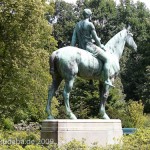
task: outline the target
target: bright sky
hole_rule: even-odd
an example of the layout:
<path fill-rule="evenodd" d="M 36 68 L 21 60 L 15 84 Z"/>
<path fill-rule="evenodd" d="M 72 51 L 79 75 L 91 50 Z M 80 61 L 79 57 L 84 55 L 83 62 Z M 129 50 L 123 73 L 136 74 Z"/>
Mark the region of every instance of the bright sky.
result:
<path fill-rule="evenodd" d="M 144 2 L 147 8 L 149 8 L 150 11 L 150 1 L 148 0 L 133 0 L 135 4 L 137 1 Z M 69 3 L 76 3 L 77 0 L 63 0 Z M 119 0 L 115 0 L 117 4 L 119 1 Z"/>

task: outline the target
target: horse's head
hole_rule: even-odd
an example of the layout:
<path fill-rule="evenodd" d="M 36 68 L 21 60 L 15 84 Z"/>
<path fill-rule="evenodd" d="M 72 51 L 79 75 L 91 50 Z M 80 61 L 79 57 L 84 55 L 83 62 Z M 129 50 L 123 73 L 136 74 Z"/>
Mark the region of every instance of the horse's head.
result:
<path fill-rule="evenodd" d="M 109 50 L 108 51 L 112 54 L 114 54 L 119 60 L 121 57 L 124 49 L 125 43 L 126 43 L 136 51 L 137 51 L 137 46 L 133 38 L 133 34 L 129 31 L 130 29 L 130 27 L 126 28 L 128 29 L 125 28 L 114 36 L 106 43 L 105 48 Z"/>
<path fill-rule="evenodd" d="M 128 46 L 132 47 L 136 52 L 137 50 L 137 46 L 133 38 L 133 35 L 130 31 L 130 25 L 127 29 L 126 44 L 127 42 Z"/>

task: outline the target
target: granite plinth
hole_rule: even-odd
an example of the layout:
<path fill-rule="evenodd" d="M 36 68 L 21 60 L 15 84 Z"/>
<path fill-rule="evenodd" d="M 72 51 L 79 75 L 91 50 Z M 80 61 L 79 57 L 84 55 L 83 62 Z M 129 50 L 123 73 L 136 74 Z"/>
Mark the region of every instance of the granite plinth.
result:
<path fill-rule="evenodd" d="M 65 144 L 75 139 L 79 141 L 85 140 L 85 142 L 88 146 L 92 146 L 94 142 L 101 146 L 105 146 L 109 144 L 116 144 L 118 143 L 120 138 L 122 137 L 123 133 L 122 129 L 121 120 L 117 119 L 104 120 L 102 119 L 79 119 L 75 120 L 61 119 L 55 120 L 46 120 L 42 121 L 41 134 L 41 140 L 46 141 L 53 141 L 59 145 L 60 146 Z"/>

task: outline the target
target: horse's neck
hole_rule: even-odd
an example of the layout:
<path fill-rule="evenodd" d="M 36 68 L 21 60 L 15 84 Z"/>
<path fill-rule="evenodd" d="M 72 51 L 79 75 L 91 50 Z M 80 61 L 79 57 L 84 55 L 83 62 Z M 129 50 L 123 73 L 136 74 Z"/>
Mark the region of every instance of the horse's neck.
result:
<path fill-rule="evenodd" d="M 123 30 L 118 33 L 106 43 L 105 48 L 109 51 L 111 51 L 109 52 L 113 54 L 119 59 L 120 59 L 122 55 L 124 49 L 125 43 L 126 29 Z"/>

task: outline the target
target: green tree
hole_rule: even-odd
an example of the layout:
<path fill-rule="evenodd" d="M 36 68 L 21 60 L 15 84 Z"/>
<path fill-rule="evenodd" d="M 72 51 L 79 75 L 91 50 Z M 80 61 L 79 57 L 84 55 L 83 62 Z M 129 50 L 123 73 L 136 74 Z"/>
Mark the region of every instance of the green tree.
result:
<path fill-rule="evenodd" d="M 55 5 L 56 7 L 54 15 L 54 17 L 58 18 L 57 19 L 57 23 L 53 24 L 54 30 L 54 32 L 53 33 L 55 38 L 58 42 L 58 46 L 59 48 L 67 45 L 70 45 L 70 43 L 73 31 L 76 21 L 77 21 L 79 12 L 75 10 L 76 8 L 76 6 L 72 4 L 67 3 L 64 1 L 56 1 Z"/>
<path fill-rule="evenodd" d="M 146 72 L 144 74 L 144 80 L 143 84 L 139 84 L 137 88 L 138 88 L 137 93 L 140 97 L 142 100 L 145 106 L 145 112 L 148 113 L 150 112 L 150 66 L 147 66 L 146 68 Z M 141 92 L 140 95 L 139 94 L 139 92 Z"/>
<path fill-rule="evenodd" d="M 118 5 L 118 14 L 119 22 L 123 22 L 132 26 L 132 33 L 134 33 L 134 38 L 138 46 L 138 50 L 137 54 L 132 53 L 130 49 L 125 49 L 124 57 L 122 58 L 121 65 L 121 72 L 122 82 L 124 86 L 124 91 L 126 94 L 126 100 L 132 99 L 135 100 L 139 100 L 141 99 L 145 105 L 145 111 L 148 112 L 150 111 L 148 108 L 149 106 L 148 98 L 149 92 L 145 93 L 145 97 L 143 97 L 144 95 L 143 96 L 144 91 L 149 91 L 149 85 L 144 83 L 148 82 L 147 81 L 147 66 L 148 68 L 150 61 L 149 63 L 150 57 L 149 52 L 150 44 L 146 41 L 149 41 L 149 37 L 150 21 L 149 23 L 150 14 L 149 10 L 147 10 L 144 4 L 138 1 L 135 5 L 132 1 L 127 0 L 124 4 L 123 1 L 119 7 Z"/>
<path fill-rule="evenodd" d="M 49 74 L 48 68 L 48 58 L 49 54 L 55 49 L 57 44 L 55 38 L 51 35 L 52 31 L 52 28 L 45 19 L 44 14 L 46 10 L 45 2 L 41 0 L 26 0 L 28 1 L 20 0 L 16 1 L 6 0 L 1 0 L 0 5 L 0 30 L 1 28 L 0 37 L 0 97 L 0 117 L 12 117 L 15 121 L 19 121 L 18 119 L 38 120 L 44 116 L 44 105 L 46 101 L 47 95 L 47 90 L 48 82 L 51 81 Z"/>

